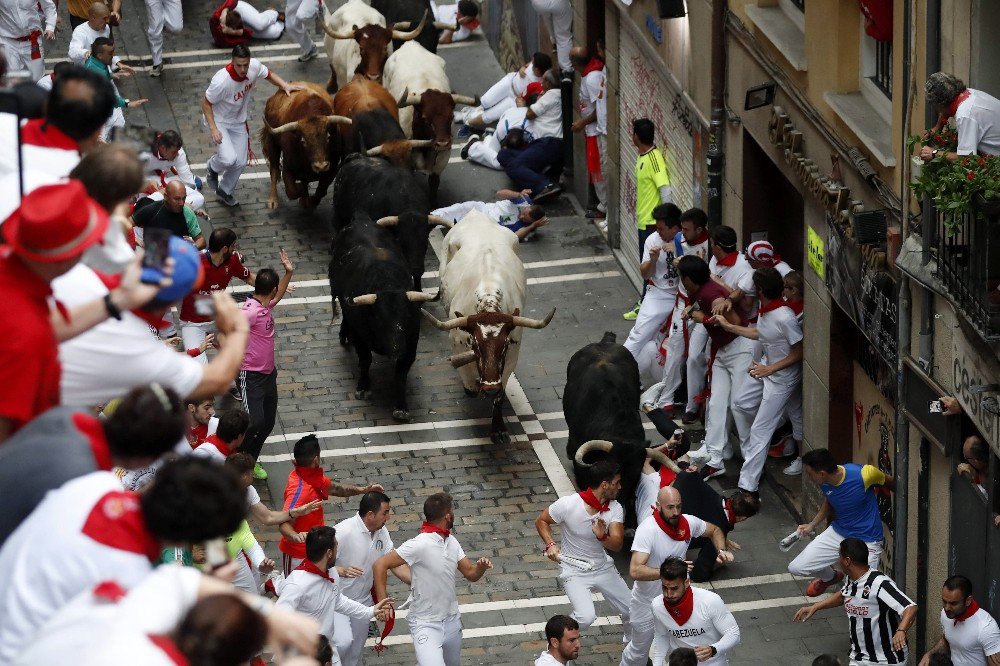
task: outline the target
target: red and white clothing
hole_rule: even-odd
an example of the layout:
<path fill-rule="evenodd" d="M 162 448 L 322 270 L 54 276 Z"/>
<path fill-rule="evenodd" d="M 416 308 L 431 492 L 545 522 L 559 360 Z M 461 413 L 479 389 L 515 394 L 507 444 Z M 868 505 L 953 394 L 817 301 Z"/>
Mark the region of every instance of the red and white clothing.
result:
<path fill-rule="evenodd" d="M 217 435 L 214 434 L 208 437 L 191 452 L 192 456 L 209 459 L 220 464 L 224 463 L 226 459 L 232 452 L 228 444 L 222 441 Z"/>
<path fill-rule="evenodd" d="M 147 35 L 150 46 L 153 66 L 162 64 L 163 50 L 163 28 L 177 35 L 183 28 L 183 16 L 181 0 L 145 0 L 146 9 L 148 18 Z"/>
<path fill-rule="evenodd" d="M 300 55 L 306 55 L 316 47 L 313 41 L 311 26 L 320 8 L 321 2 L 317 0 L 286 0 L 285 7 L 286 28 L 288 33 L 300 46 Z"/>
<path fill-rule="evenodd" d="M 57 11 L 53 0 L 4 0 L 0 5 L 0 46 L 5 52 L 9 72 L 28 70 L 33 81 L 41 78 L 45 70 L 43 41 L 45 32 L 54 32 L 56 28 Z"/>
<path fill-rule="evenodd" d="M 168 182 L 179 181 L 185 185 L 187 195 L 185 201 L 186 205 L 194 210 L 202 208 L 205 202 L 203 194 L 195 188 L 195 177 L 191 170 L 187 156 L 184 148 L 180 148 L 176 157 L 172 160 L 167 160 L 159 156 L 157 152 L 144 152 L 146 175 L 146 179 L 155 183 L 161 187 L 165 187 Z M 162 200 L 164 194 L 157 192 L 148 195 L 153 201 Z"/>
<path fill-rule="evenodd" d="M 354 618 L 369 620 L 374 616 L 374 607 L 370 605 L 363 605 L 343 595 L 340 590 L 340 578 L 335 569 L 331 568 L 328 572 L 322 571 L 311 561 L 305 560 L 286 577 L 277 605 L 295 610 L 315 618 L 320 623 L 320 631 L 332 644 L 334 637 L 334 613 L 338 612 Z M 333 665 L 337 666 L 341 664 L 336 649 L 333 653 Z"/>
<path fill-rule="evenodd" d="M 585 67 L 581 75 L 579 97 L 580 102 L 579 111 L 581 119 L 594 114 L 597 120 L 584 126 L 586 149 L 588 180 L 593 185 L 598 202 L 598 210 L 607 211 L 607 184 L 604 175 L 607 169 L 607 152 L 606 71 L 604 63 L 593 57 Z"/>
<path fill-rule="evenodd" d="M 944 637 L 948 642 L 952 664 L 956 666 L 986 666 L 988 657 L 1000 654 L 1000 629 L 995 619 L 986 611 L 973 602 L 964 614 L 954 619 L 948 618 L 942 609 L 940 620 Z"/>
<path fill-rule="evenodd" d="M 455 25 L 461 16 L 458 11 L 458 4 L 446 4 L 440 5 L 431 0 L 431 6 L 434 16 L 434 20 L 444 23 Z M 453 43 L 465 40 L 469 38 L 480 23 L 478 19 L 476 19 L 470 23 L 463 25 L 458 25 L 457 29 L 453 31 L 452 38 Z"/>
<path fill-rule="evenodd" d="M 394 546 L 388 531 L 384 526 L 373 533 L 367 527 L 359 514 L 355 514 L 336 524 L 338 566 L 359 568 L 365 573 L 357 578 L 341 578 L 341 594 L 361 604 L 370 604 L 373 584 L 373 563 L 380 557 L 393 550 Z M 333 640 L 343 666 L 359 666 L 370 623 L 368 619 L 354 618 L 338 612 L 335 616 Z"/>
<path fill-rule="evenodd" d="M 321 468 L 295 466 L 289 474 L 284 493 L 283 511 L 288 511 L 293 508 L 318 500 L 324 500 L 329 496 L 328 491 L 332 482 L 324 475 Z M 279 549 L 283 555 L 284 572 L 286 576 L 306 557 L 305 543 L 290 541 L 283 534 L 279 541 Z M 292 526 L 295 532 L 300 533 L 308 532 L 312 527 L 326 525 L 322 509 L 319 507 L 312 512 L 298 516 L 292 520 Z"/>
<path fill-rule="evenodd" d="M 146 529 L 137 494 L 123 490 L 116 476 L 112 472 L 98 471 L 71 481 L 49 494 L 29 517 L 15 531 L 0 550 L 0 564 L 8 577 L 6 586 L 0 593 L 0 616 L 5 619 L 0 625 L 0 663 L 9 662 L 28 646 L 47 621 L 77 595 L 106 579 L 114 579 L 128 589 L 149 575 L 160 554 L 160 544 Z"/>
<path fill-rule="evenodd" d="M 468 145 L 469 160 L 495 170 L 504 170 L 498 159 L 498 154 L 501 148 L 501 143 L 512 128 L 524 129 L 528 122 L 526 118 L 527 108 L 515 106 L 512 101 L 510 108 L 504 111 L 497 122 L 495 133 L 486 135 L 480 140 Z"/>
<path fill-rule="evenodd" d="M 957 154 L 961 156 L 977 154 L 1000 155 L 1000 104 L 1000 100 L 982 91 L 968 88 L 967 93 L 959 96 L 959 102 L 953 114 L 958 136 Z"/>
<path fill-rule="evenodd" d="M 681 647 L 713 646 L 718 651 L 714 657 L 699 663 L 708 666 L 723 666 L 729 663 L 728 652 L 740 643 L 740 629 L 733 615 L 728 609 L 719 595 L 714 592 L 692 586 L 677 607 L 668 610 L 661 595 L 651 602 L 654 621 L 655 640 L 652 661 L 654 666 L 663 666 L 670 652 Z"/>
<path fill-rule="evenodd" d="M 223 138 L 222 143 L 217 146 L 216 153 L 208 160 L 208 167 L 219 176 L 219 189 L 228 194 L 232 194 L 241 175 L 247 165 L 250 138 L 247 122 L 247 112 L 249 105 L 249 96 L 256 82 L 269 76 L 269 69 L 255 58 L 251 58 L 248 71 L 245 77 L 238 77 L 231 63 L 224 68 L 217 71 L 205 93 L 205 97 L 212 106 L 214 120 Z"/>
<path fill-rule="evenodd" d="M 572 617 L 580 624 L 581 631 L 586 630 L 596 621 L 596 612 L 591 592 L 596 589 L 622 614 L 623 623 L 628 623 L 629 588 L 615 568 L 611 558 L 593 532 L 593 526 L 598 519 L 603 519 L 609 528 L 614 524 L 624 522 L 624 512 L 620 503 L 615 500 L 608 502 L 605 509 L 596 509 L 588 504 L 582 492 L 559 499 L 548 508 L 549 515 L 561 529 L 562 540 L 560 546 L 560 553 L 591 562 L 593 569 L 589 571 L 582 571 L 566 563 L 561 563 L 560 579 L 573 607 Z M 588 509 L 595 509 L 594 514 Z"/>
<path fill-rule="evenodd" d="M 672 239 L 665 241 L 655 230 L 645 240 L 640 263 L 649 262 L 654 249 L 659 248 L 659 253 L 655 263 L 652 276 L 646 280 L 647 288 L 634 324 L 623 346 L 639 361 L 640 355 L 647 344 L 655 339 L 668 316 L 675 307 L 680 279 L 675 262 L 678 255 L 678 244 Z"/>
<path fill-rule="evenodd" d="M 103 30 L 99 31 L 92 28 L 89 23 L 85 21 L 73 29 L 68 52 L 69 59 L 76 64 L 82 65 L 89 55 L 94 40 L 100 37 L 110 37 L 110 27 L 106 25 Z M 112 65 L 112 69 L 117 68 L 117 64 L 120 58 L 115 55 Z"/>
<path fill-rule="evenodd" d="M 523 97 L 529 84 L 533 82 L 538 82 L 542 80 L 534 74 L 533 67 L 529 64 L 522 76 L 519 70 L 507 74 L 489 88 L 480 98 L 480 107 L 468 107 L 463 111 L 456 114 L 464 120 L 481 115 L 485 124 L 491 124 L 498 121 L 505 112 L 516 107 L 515 101 L 516 97 Z"/>
<path fill-rule="evenodd" d="M 214 320 L 210 317 L 200 315 L 196 312 L 195 303 L 197 296 L 209 296 L 215 292 L 227 290 L 233 277 L 248 281 L 252 273 L 243 263 L 243 256 L 237 252 L 232 252 L 227 260 L 218 266 L 214 264 L 210 253 L 206 250 L 201 253 L 201 264 L 204 276 L 200 288 L 185 297 L 181 304 L 179 316 L 184 349 L 192 349 L 200 347 L 207 334 L 217 332 Z M 196 356 L 201 362 L 208 363 L 205 355 Z"/>
<path fill-rule="evenodd" d="M 708 525 L 699 518 L 684 513 L 680 516 L 676 527 L 671 526 L 657 513 L 644 519 L 636 529 L 631 552 L 647 553 L 648 559 L 645 566 L 658 570 L 661 564 L 669 557 L 685 559 L 692 540 L 703 535 Z M 661 580 L 644 581 L 636 580 L 633 584 L 630 602 L 630 620 L 632 628 L 631 638 L 622 655 L 620 666 L 643 666 L 646 662 L 654 637 L 652 603 L 658 598 L 662 600 Z"/>

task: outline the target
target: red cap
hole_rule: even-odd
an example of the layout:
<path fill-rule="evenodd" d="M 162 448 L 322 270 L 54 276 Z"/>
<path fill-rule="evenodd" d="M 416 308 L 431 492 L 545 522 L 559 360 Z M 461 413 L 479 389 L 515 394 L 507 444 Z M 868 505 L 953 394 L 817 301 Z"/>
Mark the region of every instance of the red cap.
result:
<path fill-rule="evenodd" d="M 88 248 L 102 238 L 109 222 L 109 217 L 106 211 L 88 195 L 82 183 L 76 180 L 38 187 L 23 198 L 20 207 L 12 213 L 2 225 L 2 236 L 19 257 L 36 262 L 53 263 L 79 256 Z"/>
<path fill-rule="evenodd" d="M 530 82 L 527 87 L 525 94 L 526 96 L 542 94 L 543 90 L 543 85 L 539 82 Z"/>

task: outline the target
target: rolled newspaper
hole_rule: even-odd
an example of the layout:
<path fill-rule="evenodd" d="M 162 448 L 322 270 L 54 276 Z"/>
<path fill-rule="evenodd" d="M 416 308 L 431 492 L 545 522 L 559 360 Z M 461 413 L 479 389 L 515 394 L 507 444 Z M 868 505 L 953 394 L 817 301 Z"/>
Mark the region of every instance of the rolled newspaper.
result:
<path fill-rule="evenodd" d="M 812 532 L 804 532 L 797 529 L 781 540 L 779 544 L 779 549 L 783 552 L 787 552 L 801 539 L 812 535 Z"/>
<path fill-rule="evenodd" d="M 587 560 L 563 554 L 560 554 L 559 559 L 561 563 L 565 563 L 582 571 L 589 572 L 594 568 L 592 563 Z"/>

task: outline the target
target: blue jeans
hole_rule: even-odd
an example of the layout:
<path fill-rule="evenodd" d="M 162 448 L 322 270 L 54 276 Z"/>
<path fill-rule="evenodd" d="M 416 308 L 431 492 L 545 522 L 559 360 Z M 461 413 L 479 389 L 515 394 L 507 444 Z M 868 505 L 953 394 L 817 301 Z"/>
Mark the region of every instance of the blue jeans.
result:
<path fill-rule="evenodd" d="M 533 140 L 526 148 L 519 150 L 501 149 L 497 157 L 498 161 L 510 178 L 515 182 L 517 189 L 527 188 L 532 190 L 532 194 L 536 195 L 552 184 L 552 180 L 543 173 L 546 169 L 557 166 L 561 163 L 563 155 L 562 148 L 562 139 L 550 137 Z"/>

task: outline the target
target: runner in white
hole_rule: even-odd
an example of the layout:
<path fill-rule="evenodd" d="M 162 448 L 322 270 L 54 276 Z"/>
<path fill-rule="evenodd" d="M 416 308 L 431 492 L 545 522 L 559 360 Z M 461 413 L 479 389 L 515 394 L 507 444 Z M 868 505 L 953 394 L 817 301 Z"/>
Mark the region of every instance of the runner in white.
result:
<path fill-rule="evenodd" d="M 111 17 L 111 9 L 105 2 L 95 2 L 88 8 L 88 21 L 80 24 L 73 30 L 68 51 L 68 58 L 76 64 L 83 65 L 89 55 L 93 42 L 100 37 L 111 38 L 110 29 L 108 23 Z M 120 63 L 120 58 L 115 56 L 112 63 L 112 71 L 120 71 L 130 75 L 135 73 L 131 67 Z"/>
<path fill-rule="evenodd" d="M 721 666 L 729 664 L 728 653 L 740 643 L 740 629 L 733 615 L 728 609 L 719 595 L 711 591 L 691 586 L 688 576 L 688 566 L 682 558 L 667 558 L 659 568 L 662 595 L 652 601 L 651 605 L 654 621 L 655 638 L 652 659 L 653 666 L 664 666 L 668 653 L 677 648 L 687 647 L 694 650 L 700 664 L 708 666 Z"/>
<path fill-rule="evenodd" d="M 545 632 L 547 647 L 534 662 L 534 666 L 565 666 L 569 661 L 578 659 L 580 648 L 580 637 L 579 624 L 571 617 L 564 615 L 555 615 L 546 622 Z"/>
<path fill-rule="evenodd" d="M 530 61 L 521 66 L 517 71 L 508 73 L 481 95 L 480 100 L 481 107 L 467 107 L 460 111 L 456 111 L 456 119 L 462 120 L 471 127 L 484 128 L 498 121 L 505 112 L 516 107 L 516 98 L 527 96 L 527 87 L 534 82 L 540 85 L 543 74 L 552 66 L 551 56 L 541 52 L 536 52 Z"/>
<path fill-rule="evenodd" d="M 299 62 L 306 62 L 315 58 L 318 53 L 311 33 L 310 26 L 315 19 L 322 3 L 318 0 L 286 0 L 285 11 L 285 27 L 287 32 L 300 46 Z"/>
<path fill-rule="evenodd" d="M 246 165 L 251 141 L 247 116 L 251 91 L 258 80 L 265 79 L 289 95 L 303 87 L 287 83 L 258 60 L 251 57 L 249 49 L 244 43 L 233 47 L 231 62 L 214 75 L 201 104 L 214 143 L 218 145 L 216 152 L 207 163 L 207 180 L 221 202 L 228 206 L 238 205 L 232 194 Z"/>
<path fill-rule="evenodd" d="M 205 201 L 203 194 L 199 190 L 200 184 L 192 172 L 183 144 L 183 140 L 180 134 L 172 129 L 156 133 L 148 151 L 143 153 L 147 184 L 147 188 L 151 186 L 158 189 L 149 196 L 153 200 L 161 200 L 163 195 L 160 189 L 165 188 L 168 183 L 176 180 L 184 183 L 187 193 L 185 204 L 196 211 L 204 207 Z"/>
<path fill-rule="evenodd" d="M 629 636 L 629 588 L 614 566 L 614 562 L 606 551 L 620 552 L 624 538 L 624 510 L 616 500 L 622 484 L 619 464 L 609 460 L 602 460 L 591 466 L 589 487 L 584 491 L 558 499 L 535 519 L 535 525 L 544 545 L 543 553 L 550 559 L 561 564 L 560 579 L 573 607 L 572 617 L 580 624 L 581 630 L 586 630 L 595 622 L 597 617 L 592 596 L 594 590 L 600 591 L 622 616 L 626 636 Z M 550 527 L 555 524 L 561 525 L 562 545 L 555 544 Z"/>
<path fill-rule="evenodd" d="M 372 600 L 373 566 L 376 560 L 393 550 L 394 546 L 386 526 L 391 514 L 390 499 L 383 492 L 371 491 L 362 496 L 358 512 L 352 516 L 336 524 L 338 573 L 341 577 L 341 594 L 358 603 L 367 604 Z M 363 649 L 370 623 L 367 619 L 356 618 L 337 612 L 334 617 L 334 643 L 343 666 L 357 666 L 361 664 Z M 410 569 L 404 565 L 391 570 L 394 575 L 406 584 L 410 583 Z"/>
<path fill-rule="evenodd" d="M 981 608 L 973 597 L 971 580 L 961 575 L 953 575 L 946 580 L 942 589 L 942 608 L 940 618 L 943 636 L 923 657 L 917 666 L 929 666 L 932 654 L 946 654 L 954 666 L 1000 666 L 1000 630 L 996 621 L 986 610 Z"/>
<path fill-rule="evenodd" d="M 174 34 L 180 33 L 183 28 L 183 13 L 181 0 L 145 0 L 146 9 L 148 18 L 147 35 L 150 46 L 152 65 L 150 76 L 157 77 L 162 74 L 163 44 L 163 28 Z"/>
<path fill-rule="evenodd" d="M 55 36 L 57 13 L 53 0 L 3 0 L 0 4 L 0 46 L 5 52 L 8 72 L 27 71 L 34 82 L 40 79 L 45 73 L 43 39 L 51 41 Z"/>
<path fill-rule="evenodd" d="M 460 666 L 461 660 L 462 630 L 455 586 L 456 568 L 469 582 L 477 582 L 493 565 L 487 557 L 480 558 L 474 563 L 468 559 L 462 547 L 451 533 L 454 523 L 453 501 L 450 495 L 442 492 L 429 496 L 423 506 L 425 517 L 419 534 L 375 562 L 374 567 L 374 583 L 376 600 L 386 600 L 387 572 L 406 565 L 410 567 L 412 601 L 407 617 L 419 666 Z M 383 639 L 390 629 L 388 625 L 383 634 Z M 381 650 L 381 642 L 375 648 Z"/>
<path fill-rule="evenodd" d="M 622 655 L 620 666 L 643 666 L 646 662 L 654 637 L 652 605 L 661 595 L 660 565 L 670 557 L 684 560 L 692 540 L 704 535 L 711 539 L 723 561 L 729 562 L 733 560 L 732 553 L 726 550 L 725 533 L 716 526 L 692 515 L 683 514 L 681 495 L 675 488 L 668 486 L 659 490 L 653 514 L 641 522 L 635 532 L 629 573 L 634 580 L 630 604 L 630 618 L 632 626 L 632 636 Z"/>

